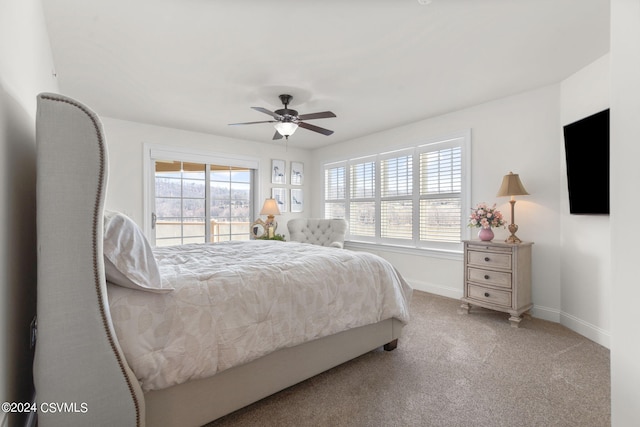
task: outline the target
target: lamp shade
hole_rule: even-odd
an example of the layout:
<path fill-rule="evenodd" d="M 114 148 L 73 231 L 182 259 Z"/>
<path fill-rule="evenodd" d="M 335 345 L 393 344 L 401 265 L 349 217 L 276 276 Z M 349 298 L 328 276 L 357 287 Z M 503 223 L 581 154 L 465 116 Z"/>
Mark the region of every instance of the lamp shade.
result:
<path fill-rule="evenodd" d="M 260 210 L 260 215 L 279 215 L 281 214 L 278 207 L 277 202 L 275 199 L 271 198 L 266 198 L 265 201 L 261 211 Z"/>
<path fill-rule="evenodd" d="M 501 186 L 497 194 L 497 197 L 511 196 L 520 195 L 527 195 L 529 194 L 525 189 L 520 179 L 518 174 L 514 174 L 510 171 L 509 174 L 504 176 Z"/>
<path fill-rule="evenodd" d="M 274 126 L 278 133 L 279 133 L 283 136 L 290 136 L 295 132 L 298 127 L 298 124 L 291 122 L 278 122 L 274 124 Z"/>

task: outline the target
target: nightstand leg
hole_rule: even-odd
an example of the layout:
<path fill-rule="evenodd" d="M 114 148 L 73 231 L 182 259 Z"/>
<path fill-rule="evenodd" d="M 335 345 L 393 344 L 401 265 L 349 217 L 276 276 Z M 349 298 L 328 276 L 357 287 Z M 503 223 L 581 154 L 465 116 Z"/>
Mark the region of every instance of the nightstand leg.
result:
<path fill-rule="evenodd" d="M 469 314 L 470 306 L 467 302 L 463 302 L 460 307 L 459 312 L 459 314 Z"/>
<path fill-rule="evenodd" d="M 512 327 L 519 328 L 519 325 L 522 320 L 522 316 L 517 316 L 519 315 L 512 314 L 510 318 L 509 319 L 510 322 Z"/>

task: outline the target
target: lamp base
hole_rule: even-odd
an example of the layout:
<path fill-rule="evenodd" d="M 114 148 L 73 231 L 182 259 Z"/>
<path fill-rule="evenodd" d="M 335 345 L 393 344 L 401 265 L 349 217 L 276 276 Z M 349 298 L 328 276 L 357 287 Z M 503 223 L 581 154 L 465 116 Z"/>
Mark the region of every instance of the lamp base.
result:
<path fill-rule="evenodd" d="M 518 244 L 522 242 L 515 234 L 518 230 L 518 226 L 517 225 L 512 223 L 508 227 L 509 230 L 511 234 L 505 241 L 507 243 L 514 244 Z"/>
<path fill-rule="evenodd" d="M 504 241 L 507 243 L 514 244 L 518 244 L 522 242 L 517 236 L 513 235 L 511 235 Z"/>
<path fill-rule="evenodd" d="M 274 215 L 268 215 L 267 220 L 265 224 L 266 229 L 268 238 L 273 238 L 275 235 L 275 231 L 278 225 L 276 221 L 275 220 Z"/>

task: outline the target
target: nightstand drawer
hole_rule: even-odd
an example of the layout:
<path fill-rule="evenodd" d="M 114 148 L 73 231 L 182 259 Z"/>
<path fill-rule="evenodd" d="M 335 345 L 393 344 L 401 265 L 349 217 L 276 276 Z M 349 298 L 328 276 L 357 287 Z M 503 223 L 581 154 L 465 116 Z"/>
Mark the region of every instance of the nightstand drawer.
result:
<path fill-rule="evenodd" d="M 488 284 L 505 288 L 511 288 L 512 284 L 512 273 L 487 270 L 477 268 L 469 267 L 467 271 L 467 280 L 483 284 Z"/>
<path fill-rule="evenodd" d="M 513 253 L 512 252 L 512 248 L 505 246 L 497 246 L 492 244 L 474 243 L 469 243 L 465 246 L 468 250 L 483 251 L 501 252 L 509 254 Z"/>
<path fill-rule="evenodd" d="M 470 250 L 467 252 L 468 264 L 470 264 L 490 268 L 499 268 L 511 270 L 512 268 L 512 258 L 511 253 L 504 253 L 482 252 Z"/>
<path fill-rule="evenodd" d="M 512 293 L 507 291 L 496 290 L 482 287 L 476 285 L 468 284 L 468 298 L 474 299 L 480 301 L 492 304 L 507 307 L 511 307 L 511 299 Z"/>

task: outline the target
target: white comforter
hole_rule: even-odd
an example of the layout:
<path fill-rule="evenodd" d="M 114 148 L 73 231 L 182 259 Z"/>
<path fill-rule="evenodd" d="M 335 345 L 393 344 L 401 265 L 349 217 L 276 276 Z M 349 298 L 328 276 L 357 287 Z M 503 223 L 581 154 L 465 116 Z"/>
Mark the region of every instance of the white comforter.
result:
<path fill-rule="evenodd" d="M 154 249 L 164 286 L 174 287 L 175 291 L 165 294 L 155 294 L 112 285 L 108 286 L 109 303 L 116 334 L 129 364 L 139 379 L 144 390 L 161 389 L 193 379 L 208 377 L 220 371 L 252 360 L 278 349 L 295 345 L 352 328 L 394 317 L 405 323 L 409 320 L 408 306 L 412 290 L 388 262 L 372 254 L 297 243 L 255 240 L 247 242 L 231 242 L 215 244 L 197 244 Z"/>

